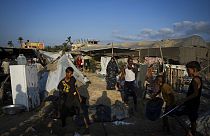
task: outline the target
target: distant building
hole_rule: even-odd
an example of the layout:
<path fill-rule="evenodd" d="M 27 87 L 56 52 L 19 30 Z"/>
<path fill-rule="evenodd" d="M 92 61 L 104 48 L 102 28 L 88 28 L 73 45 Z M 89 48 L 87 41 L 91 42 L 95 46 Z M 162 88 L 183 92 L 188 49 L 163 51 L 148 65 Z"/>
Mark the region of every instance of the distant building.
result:
<path fill-rule="evenodd" d="M 29 48 L 32 49 L 30 48 L 37 49 L 44 49 L 44 43 L 42 42 L 28 42 L 30 41 L 26 42 L 26 43 L 21 45 L 21 48 Z"/>
<path fill-rule="evenodd" d="M 78 41 L 72 44 L 72 51 L 79 50 L 81 50 L 81 48 L 85 47 L 89 47 L 92 46 L 90 47 L 97 45 L 95 46 L 100 45 L 98 43 L 100 42 L 96 40 L 80 40 L 82 41 Z"/>
<path fill-rule="evenodd" d="M 114 54 L 114 55 L 119 57 L 120 56 L 124 56 L 128 55 L 140 58 L 140 60 L 145 60 L 145 57 L 156 57 L 163 58 L 167 63 L 172 64 L 180 64 L 184 65 L 188 62 L 194 60 L 195 60 L 201 63 L 202 65 L 207 66 L 210 62 L 210 52 L 210 46 L 209 42 L 207 42 L 201 37 L 197 35 L 193 35 L 185 38 L 171 39 L 165 39 L 158 41 L 144 41 L 136 42 L 120 43 L 116 43 L 112 45 L 97 45 L 87 46 L 83 46 L 78 50 L 81 51 L 87 54 L 93 54 L 97 55 L 98 53 L 101 57 L 103 55 L 108 56 L 112 56 L 112 50 Z"/>
<path fill-rule="evenodd" d="M 88 40 L 88 44 L 98 44 L 99 41 L 95 40 Z"/>

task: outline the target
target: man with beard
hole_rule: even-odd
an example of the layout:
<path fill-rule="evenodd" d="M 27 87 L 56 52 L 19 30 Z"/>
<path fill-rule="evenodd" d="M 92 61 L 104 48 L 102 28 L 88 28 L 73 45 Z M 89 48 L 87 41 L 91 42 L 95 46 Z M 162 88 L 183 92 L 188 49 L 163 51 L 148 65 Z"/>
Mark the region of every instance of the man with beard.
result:
<path fill-rule="evenodd" d="M 130 57 L 129 57 L 127 62 L 127 66 L 124 70 L 125 76 L 125 81 L 124 85 L 125 91 L 125 102 L 128 102 L 129 96 L 132 96 L 133 97 L 134 107 L 135 111 L 137 111 L 137 96 L 136 87 L 137 89 L 136 84 L 136 78 L 137 68 L 135 64 L 133 63 L 133 59 Z"/>

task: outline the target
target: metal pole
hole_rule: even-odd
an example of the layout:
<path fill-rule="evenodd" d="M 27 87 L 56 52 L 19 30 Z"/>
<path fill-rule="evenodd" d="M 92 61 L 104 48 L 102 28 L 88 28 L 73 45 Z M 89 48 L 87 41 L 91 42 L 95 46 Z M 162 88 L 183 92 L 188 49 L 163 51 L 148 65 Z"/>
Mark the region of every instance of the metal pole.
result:
<path fill-rule="evenodd" d="M 166 113 L 161 116 L 160 118 L 164 118 L 162 117 L 166 116 L 173 111 L 180 107 L 180 105 L 179 105 L 175 107 Z"/>

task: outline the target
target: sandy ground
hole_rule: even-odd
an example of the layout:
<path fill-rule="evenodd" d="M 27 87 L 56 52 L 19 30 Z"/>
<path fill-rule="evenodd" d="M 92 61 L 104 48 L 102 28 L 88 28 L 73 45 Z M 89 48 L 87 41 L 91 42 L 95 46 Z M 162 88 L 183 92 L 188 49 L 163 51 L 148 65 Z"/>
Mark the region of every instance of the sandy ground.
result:
<path fill-rule="evenodd" d="M 79 126 L 75 124 L 72 118 L 68 118 L 66 127 L 62 128 L 60 120 L 54 120 L 51 118 L 44 117 L 40 117 L 40 112 L 39 109 L 29 112 L 20 113 L 16 115 L 8 115 L 0 114 L 0 132 L 1 136 L 51 136 L 49 135 L 58 136 L 73 136 L 75 131 L 81 134 L 88 130 L 83 126 L 79 127 Z M 150 121 L 144 117 L 144 113 L 145 105 L 145 101 L 141 100 L 138 100 L 138 112 L 135 112 L 133 116 L 122 121 L 124 121 L 128 123 L 133 123 L 129 125 L 115 125 L 111 122 L 99 123 L 101 122 L 93 122 L 89 127 L 89 131 L 91 136 L 147 136 L 184 136 L 185 134 L 184 129 L 172 118 L 169 119 L 171 126 L 171 132 L 169 133 L 162 131 L 162 122 L 160 118 L 156 121 Z M 106 85 L 105 81 L 103 77 L 99 77 L 93 73 L 86 73 L 86 76 L 90 79 L 91 84 L 84 86 L 79 87 L 81 94 L 89 98 L 88 102 L 90 106 L 94 105 L 101 96 L 102 96 L 103 92 L 106 92 L 107 96 L 111 101 L 111 105 L 117 100 L 122 100 L 119 92 L 111 90 L 106 90 Z M 106 100 L 101 103 L 106 103 Z"/>

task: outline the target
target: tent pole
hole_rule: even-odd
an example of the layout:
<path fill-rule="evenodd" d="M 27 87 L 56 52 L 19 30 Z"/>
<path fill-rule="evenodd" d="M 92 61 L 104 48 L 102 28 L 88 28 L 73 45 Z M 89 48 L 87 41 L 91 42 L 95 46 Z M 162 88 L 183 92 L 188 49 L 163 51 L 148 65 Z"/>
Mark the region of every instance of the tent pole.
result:
<path fill-rule="evenodd" d="M 161 46 L 160 44 L 159 49 L 160 47 L 160 52 L 162 60 L 163 62 L 163 56 Z"/>

